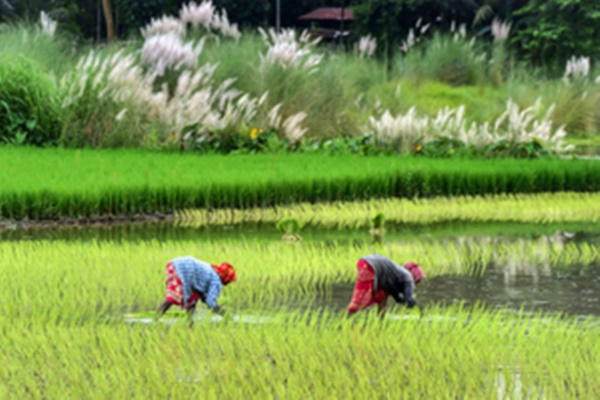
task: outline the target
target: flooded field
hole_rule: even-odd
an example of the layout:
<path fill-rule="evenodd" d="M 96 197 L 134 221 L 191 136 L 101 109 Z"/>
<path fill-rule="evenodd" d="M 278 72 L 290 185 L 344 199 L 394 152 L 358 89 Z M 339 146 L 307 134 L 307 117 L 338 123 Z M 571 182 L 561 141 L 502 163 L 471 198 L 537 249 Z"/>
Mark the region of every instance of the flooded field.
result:
<path fill-rule="evenodd" d="M 386 238 L 388 242 L 446 243 L 461 248 L 486 246 L 492 248 L 502 245 L 514 244 L 529 245 L 537 243 L 539 257 L 520 260 L 516 258 L 488 259 L 482 274 L 445 274 L 432 276 L 418 287 L 419 302 L 424 305 L 483 304 L 491 308 L 523 309 L 532 312 L 565 313 L 580 316 L 592 315 L 600 316 L 600 279 L 600 258 L 596 252 L 600 245 L 600 225 L 572 224 L 551 224 L 547 225 L 508 223 L 486 224 L 457 224 L 447 223 L 428 226 L 389 226 Z M 153 241 L 194 241 L 198 243 L 236 240 L 260 243 L 281 243 L 281 234 L 273 226 L 257 224 L 210 226 L 199 229 L 183 227 L 170 223 L 159 222 L 76 227 L 17 228 L 0 231 L 0 239 L 7 241 L 47 241 L 129 243 Z M 343 311 L 352 295 L 353 283 L 329 282 L 326 289 L 320 289 L 305 296 L 294 295 L 295 303 L 289 305 L 289 299 L 282 298 L 278 302 L 292 308 L 327 308 L 333 311 Z M 337 246 L 364 247 L 368 252 L 371 239 L 364 230 L 328 230 L 308 229 L 303 232 L 300 246 L 321 243 Z M 569 261 L 556 268 L 549 262 L 548 253 L 550 248 L 561 248 L 570 243 L 578 249 L 592 249 L 592 263 L 585 264 Z M 350 263 L 346 266 L 353 273 L 354 265 Z"/>
<path fill-rule="evenodd" d="M 12 285 L 0 294 L 1 323 L 0 398 L 82 398 L 87 393 L 130 393 L 132 398 L 194 397 L 200 393 L 208 397 L 243 398 L 249 393 L 266 398 L 324 398 L 334 392 L 342 398 L 368 397 L 373 390 L 388 394 L 402 386 L 402 398 L 443 398 L 447 392 L 466 398 L 596 398 L 600 389 L 595 383 L 600 370 L 600 294 L 600 226 L 593 224 L 448 223 L 432 225 L 387 225 L 383 243 L 374 243 L 367 229 L 302 229 L 300 242 L 289 242 L 270 224 L 238 224 L 193 228 L 164 223 L 146 223 L 74 227 L 16 228 L 0 230 L 0 278 Z M 157 320 L 155 311 L 165 295 L 165 263 L 173 257 L 188 254 L 214 262 L 226 259 L 236 266 L 238 281 L 226 287 L 219 301 L 227 311 L 224 317 L 212 313 L 202 304 L 197 309 L 192 330 L 184 312 L 173 309 Z M 415 259 L 423 266 L 428 278 L 415 290 L 419 307 L 410 310 L 392 303 L 382 321 L 374 309 L 346 319 L 346 308 L 352 296 L 358 258 L 376 251 L 402 263 Z"/>

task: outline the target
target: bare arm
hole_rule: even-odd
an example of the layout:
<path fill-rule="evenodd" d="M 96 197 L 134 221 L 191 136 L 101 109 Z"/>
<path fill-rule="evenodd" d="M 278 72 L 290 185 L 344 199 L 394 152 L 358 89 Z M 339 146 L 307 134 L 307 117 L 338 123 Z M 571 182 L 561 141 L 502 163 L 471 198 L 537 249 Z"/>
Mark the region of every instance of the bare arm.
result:
<path fill-rule="evenodd" d="M 415 306 L 417 304 L 413 296 L 413 285 L 407 282 L 404 286 L 403 297 L 404 295 L 404 300 L 407 306 L 407 308 L 411 308 Z"/>
<path fill-rule="evenodd" d="M 165 300 L 159 307 L 157 311 L 157 316 L 160 317 L 165 314 L 168 309 L 174 304 L 167 300 Z"/>
<path fill-rule="evenodd" d="M 378 304 L 378 313 L 381 319 L 383 319 L 385 315 L 385 309 L 387 305 L 387 296 L 379 303 Z"/>

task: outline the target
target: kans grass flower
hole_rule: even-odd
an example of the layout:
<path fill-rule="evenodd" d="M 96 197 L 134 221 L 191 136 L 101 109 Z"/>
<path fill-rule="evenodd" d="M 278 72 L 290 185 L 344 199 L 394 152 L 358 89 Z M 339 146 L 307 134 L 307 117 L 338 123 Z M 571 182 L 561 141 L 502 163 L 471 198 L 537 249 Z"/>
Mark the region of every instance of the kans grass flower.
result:
<path fill-rule="evenodd" d="M 42 33 L 50 37 L 54 37 L 57 26 L 57 22 L 51 18 L 50 18 L 48 14 L 43 11 L 40 14 L 40 22 Z"/>

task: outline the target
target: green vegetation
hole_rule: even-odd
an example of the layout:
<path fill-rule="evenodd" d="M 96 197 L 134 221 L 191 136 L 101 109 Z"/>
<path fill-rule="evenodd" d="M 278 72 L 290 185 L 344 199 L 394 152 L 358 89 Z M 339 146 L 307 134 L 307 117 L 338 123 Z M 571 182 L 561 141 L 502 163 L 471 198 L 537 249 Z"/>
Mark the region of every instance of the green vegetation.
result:
<path fill-rule="evenodd" d="M 251 241 L 107 243 L 34 242 L 0 243 L 0 277 L 12 284 L 11 289 L 0 292 L 1 316 L 0 394 L 24 397 L 102 397 L 117 390 L 134 398 L 167 397 L 174 395 L 231 398 L 278 393 L 287 398 L 325 397 L 334 392 L 342 398 L 382 391 L 435 398 L 451 393 L 472 398 L 507 396 L 574 398 L 582 394 L 593 397 L 600 393 L 594 379 L 600 372 L 597 360 L 599 321 L 591 317 L 583 321 L 574 318 L 487 310 L 482 308 L 428 306 L 422 313 L 393 308 L 383 323 L 368 312 L 351 321 L 331 310 L 289 311 L 298 296 L 311 296 L 333 283 L 351 283 L 355 274 L 353 265 L 371 246 L 301 244 L 293 247 L 276 240 L 269 244 Z M 598 262 L 598 247 L 534 241 L 503 245 L 485 240 L 456 246 L 446 244 L 390 243 L 383 250 L 397 258 L 422 260 L 430 277 L 448 273 L 479 274 L 478 266 L 492 262 L 501 265 L 518 259 L 525 265 L 559 269 Z M 164 296 L 164 265 L 170 257 L 182 254 L 200 254 L 207 260 L 227 259 L 236 265 L 240 279 L 224 291 L 231 300 L 225 320 L 199 312 L 194 330 L 176 321 L 168 330 L 169 313 L 163 322 L 147 325 L 131 319 L 131 311 L 145 318 Z"/>
<path fill-rule="evenodd" d="M 0 339 L 3 349 L 0 371 L 0 394 L 39 398 L 111 397 L 116 393 L 127 393 L 131 399 L 167 398 L 172 396 L 232 399 L 277 396 L 288 399 L 323 398 L 335 394 L 336 398 L 366 398 L 376 393 L 392 393 L 396 396 L 438 398 L 452 394 L 462 398 L 576 398 L 582 395 L 594 398 L 600 395 L 595 379 L 600 372 L 597 361 L 599 328 L 595 319 L 581 325 L 572 319 L 532 317 L 479 310 L 471 311 L 455 307 L 446 310 L 430 309 L 422 319 L 412 315 L 382 324 L 374 318 L 356 326 L 328 313 L 318 320 L 306 314 L 278 317 L 283 323 L 261 325 L 237 323 L 202 323 L 198 329 L 189 329 L 182 324 L 171 327 L 117 324 L 99 324 L 31 326 L 19 321 L 12 323 Z"/>
<path fill-rule="evenodd" d="M 564 238 L 544 237 L 537 239 L 518 239 L 511 241 L 485 236 L 455 240 L 387 240 L 383 245 L 373 246 L 367 241 L 360 243 L 303 241 L 293 247 L 276 237 L 272 241 L 223 239 L 211 240 L 124 242 L 120 243 L 85 241 L 75 242 L 51 241 L 0 242 L 1 277 L 15 283 L 13 290 L 2 293 L 3 318 L 11 320 L 35 320 L 37 324 L 65 323 L 87 320 L 99 322 L 116 313 L 154 310 L 164 295 L 164 265 L 173 257 L 190 254 L 211 262 L 230 261 L 236 268 L 239 280 L 225 289 L 224 294 L 231 299 L 233 309 L 244 311 L 282 306 L 293 307 L 297 296 L 313 297 L 320 291 L 327 290 L 335 284 L 352 284 L 357 274 L 354 266 L 359 258 L 376 250 L 401 262 L 416 260 L 426 269 L 428 277 L 447 275 L 481 276 L 489 266 L 516 268 L 517 273 L 531 273 L 537 270 L 547 270 L 566 273 L 591 267 L 600 260 L 600 243 L 575 243 Z"/>
<path fill-rule="evenodd" d="M 125 150 L 109 151 L 15 148 L 0 148 L 0 216 L 4 219 L 44 219 L 166 212 L 194 208 L 246 208 L 309 202 L 366 199 L 376 197 L 420 197 L 572 191 L 591 192 L 600 188 L 600 162 L 585 160 L 448 160 L 402 157 L 365 157 L 349 155 L 330 156 L 298 154 L 253 155 L 232 157 L 215 155 L 203 156 L 144 152 Z"/>
<path fill-rule="evenodd" d="M 64 36 L 45 34 L 38 25 L 2 26 L 0 52 L 3 60 L 19 58 L 32 68 L 20 68 L 22 76 L 30 77 L 25 87 L 34 86 L 45 95 L 36 97 L 36 109 L 52 115 L 52 135 L 29 135 L 23 140 L 23 129 L 10 128 L 0 134 L 6 142 L 75 147 L 141 147 L 151 149 L 181 149 L 204 152 L 243 153 L 282 151 L 305 152 L 351 152 L 369 154 L 401 151 L 439 157 L 481 155 L 488 157 L 542 157 L 569 152 L 563 145 L 563 135 L 593 137 L 600 131 L 598 108 L 600 89 L 588 58 L 571 59 L 583 72 L 548 75 L 512 59 L 504 41 L 493 44 L 464 30 L 419 32 L 405 51 L 385 61 L 355 51 L 342 53 L 317 46 L 297 35 L 266 33 L 264 39 L 255 31 L 245 31 L 239 40 L 191 30 L 188 34 L 154 41 L 135 39 L 105 47 L 74 47 Z M 8 120 L 22 119 L 38 126 L 49 125 L 38 115 L 6 111 Z M 188 61 L 181 67 L 164 48 L 176 48 Z M 16 110 L 20 104 L 17 96 L 7 98 L 5 110 Z M 394 144 L 411 136 L 411 146 L 398 148 Z"/>
<path fill-rule="evenodd" d="M 52 81 L 41 69 L 38 65 L 18 55 L 13 58 L 0 58 L 0 143 L 44 145 L 51 145 L 56 143 L 60 134 L 58 98 Z"/>

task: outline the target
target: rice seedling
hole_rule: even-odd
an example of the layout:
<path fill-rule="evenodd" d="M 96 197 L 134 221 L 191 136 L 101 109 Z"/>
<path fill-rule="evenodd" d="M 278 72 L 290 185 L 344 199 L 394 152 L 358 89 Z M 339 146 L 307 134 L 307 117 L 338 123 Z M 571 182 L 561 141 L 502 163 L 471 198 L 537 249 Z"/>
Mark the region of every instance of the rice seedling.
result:
<path fill-rule="evenodd" d="M 281 238 L 285 241 L 292 242 L 296 242 L 302 240 L 301 235 L 300 237 L 299 232 L 302 227 L 298 220 L 294 218 L 284 218 L 277 222 L 276 227 L 280 232 L 284 233 L 284 236 Z"/>
<path fill-rule="evenodd" d="M 570 191 L 591 192 L 600 188 L 600 163 L 590 160 L 491 160 L 465 159 L 449 160 L 397 157 L 365 157 L 356 155 L 270 154 L 229 157 L 218 155 L 196 156 L 192 154 L 151 153 L 128 150 L 104 151 L 52 149 L 0 148 L 0 207 L 0 218 L 16 220 L 27 219 L 31 220 L 104 215 L 128 215 L 172 212 L 177 209 L 204 208 L 247 208 L 310 202 L 398 197 L 409 198 L 443 196 Z"/>
<path fill-rule="evenodd" d="M 361 229 L 370 226 L 374 229 L 380 229 L 378 224 L 370 220 L 375 209 L 391 224 L 437 224 L 447 222 L 483 223 L 496 222 L 520 222 L 539 223 L 578 222 L 596 224 L 600 221 L 600 194 L 563 192 L 550 194 L 477 196 L 459 196 L 450 198 L 442 197 L 430 199 L 380 199 L 349 202 L 339 201 L 323 204 L 300 203 L 296 205 L 267 208 L 254 208 L 232 212 L 228 209 L 210 209 L 184 210 L 175 212 L 175 220 L 179 226 L 198 227 L 210 225 L 244 223 L 274 223 L 281 218 L 295 218 L 310 226 L 322 228 L 328 227 Z"/>
<path fill-rule="evenodd" d="M 345 398 L 368 397 L 376 393 L 388 393 L 401 398 L 456 396 L 462 398 L 576 398 L 581 396 L 593 398 L 600 394 L 595 378 L 599 372 L 597 336 L 599 328 L 596 319 L 580 325 L 570 318 L 513 315 L 481 309 L 469 310 L 456 307 L 447 309 L 428 309 L 432 317 L 388 319 L 384 324 L 370 317 L 362 321 L 345 321 L 326 312 L 317 320 L 304 313 L 287 314 L 278 324 L 205 323 L 192 330 L 176 324 L 167 329 L 162 326 L 128 325 L 116 323 L 74 326 L 45 326 L 17 320 L 1 336 L 0 390 L 15 397 L 103 397 L 126 392 L 131 399 L 176 396 L 212 398 L 274 397 L 297 398 Z"/>
<path fill-rule="evenodd" d="M 389 240 L 380 246 L 369 243 L 304 242 L 291 246 L 277 239 L 270 242 L 235 240 L 159 242 L 153 241 L 135 243 L 37 241 L 0 243 L 0 278 L 15 283 L 13 289 L 0 295 L 5 318 L 32 318 L 50 323 L 68 324 L 83 320 L 99 321 L 112 313 L 154 310 L 164 296 L 165 265 L 173 257 L 190 254 L 206 260 L 229 260 L 238 270 L 238 282 L 226 288 L 223 294 L 232 299 L 233 310 L 257 307 L 281 307 L 283 299 L 300 296 L 313 296 L 335 284 L 350 284 L 354 281 L 356 260 L 369 253 L 380 252 L 400 262 L 416 260 L 426 268 L 429 278 L 441 275 L 482 275 L 488 267 L 502 268 L 514 274 L 568 270 L 572 266 L 589 266 L 600 261 L 598 243 L 575 243 L 560 237 L 507 241 L 486 237 L 452 240 Z"/>
<path fill-rule="evenodd" d="M 418 259 L 432 278 L 441 274 L 479 274 L 485 266 L 494 264 L 518 276 L 526 267 L 554 271 L 600 262 L 598 244 L 577 244 L 558 238 L 506 242 L 493 237 L 427 241 L 417 240 L 389 241 L 385 245 L 304 242 L 292 247 L 278 240 L 237 240 L 109 242 L 39 241 L 0 242 L 0 279 L 10 283 L 10 290 L 0 291 L 0 395 L 7 397 L 52 398 L 110 397 L 115 393 L 127 393 L 132 399 L 176 396 L 214 398 L 272 397 L 299 398 L 352 398 L 390 392 L 396 396 L 437 398 L 451 395 L 468 398 L 556 397 L 560 398 L 595 397 L 600 394 L 595 378 L 600 372 L 598 338 L 600 322 L 596 317 L 582 318 L 487 309 L 481 306 L 429 306 L 420 314 L 394 308 L 383 322 L 368 312 L 351 320 L 328 308 L 295 308 L 295 299 L 311 297 L 335 283 L 353 283 L 356 258 L 376 250 L 398 259 Z M 230 314 L 224 319 L 199 311 L 192 330 L 175 313 L 163 321 L 152 321 L 151 312 L 164 296 L 164 265 L 171 257 L 191 253 L 210 260 L 226 258 L 236 266 L 240 280 L 224 290 Z"/>
<path fill-rule="evenodd" d="M 374 243 L 383 243 L 383 240 L 385 232 L 385 220 L 386 218 L 384 212 L 378 212 L 371 220 L 371 228 L 369 231 Z"/>

